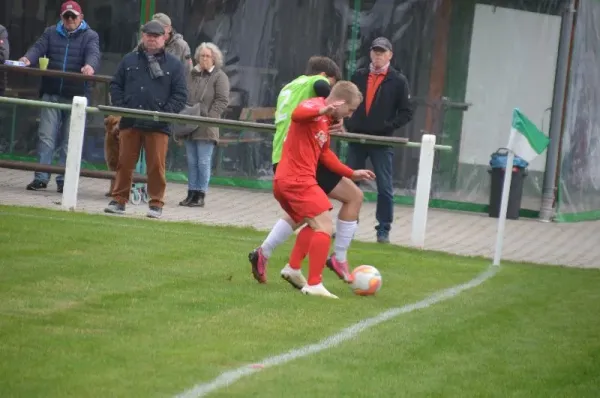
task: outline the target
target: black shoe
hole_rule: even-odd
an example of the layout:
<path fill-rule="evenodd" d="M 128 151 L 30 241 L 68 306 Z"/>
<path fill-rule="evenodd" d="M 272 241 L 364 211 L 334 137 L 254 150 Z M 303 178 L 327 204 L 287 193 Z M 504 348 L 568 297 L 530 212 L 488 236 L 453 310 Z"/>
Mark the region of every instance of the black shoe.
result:
<path fill-rule="evenodd" d="M 179 205 L 182 206 L 189 206 L 189 205 L 192 200 L 194 196 L 194 192 L 196 191 L 188 190 L 187 196 L 183 201 L 179 202 Z"/>
<path fill-rule="evenodd" d="M 193 196 L 191 200 L 188 205 L 190 207 L 204 207 L 205 203 L 205 193 L 201 191 L 193 191 Z"/>
<path fill-rule="evenodd" d="M 64 181 L 57 181 L 57 192 L 59 193 L 63 193 L 64 183 Z"/>
<path fill-rule="evenodd" d="M 125 205 L 121 204 L 120 205 L 117 201 L 113 200 L 109 204 L 104 210 L 104 212 L 114 214 L 124 214 L 125 212 Z"/>
<path fill-rule="evenodd" d="M 42 189 L 46 189 L 48 184 L 39 180 L 34 180 L 34 181 L 27 185 L 26 189 L 36 191 Z"/>
<path fill-rule="evenodd" d="M 377 233 L 376 232 L 377 242 L 380 243 L 386 244 L 390 243 L 389 232 L 390 231 L 383 228 L 376 227 Z"/>

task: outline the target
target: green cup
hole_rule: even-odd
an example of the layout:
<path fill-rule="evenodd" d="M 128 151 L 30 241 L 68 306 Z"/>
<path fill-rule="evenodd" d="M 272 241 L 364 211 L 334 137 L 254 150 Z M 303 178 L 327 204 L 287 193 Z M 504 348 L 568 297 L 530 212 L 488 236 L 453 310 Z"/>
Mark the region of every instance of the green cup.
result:
<path fill-rule="evenodd" d="M 39 60 L 39 69 L 44 70 L 46 70 L 48 66 L 49 60 L 47 57 L 40 57 Z"/>

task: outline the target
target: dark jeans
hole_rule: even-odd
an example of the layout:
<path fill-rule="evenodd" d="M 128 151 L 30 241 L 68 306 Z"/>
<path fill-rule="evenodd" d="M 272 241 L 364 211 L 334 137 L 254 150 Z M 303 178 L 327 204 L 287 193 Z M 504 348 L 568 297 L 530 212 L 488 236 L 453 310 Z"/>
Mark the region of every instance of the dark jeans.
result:
<path fill-rule="evenodd" d="M 376 175 L 377 195 L 376 218 L 379 224 L 376 229 L 380 230 L 389 231 L 393 220 L 393 180 L 392 176 L 393 172 L 393 151 L 392 147 L 377 145 L 373 145 L 354 143 L 349 143 L 348 148 L 348 155 L 347 162 L 348 166 L 354 169 L 366 169 L 366 158 L 370 158 L 374 171 Z"/>
<path fill-rule="evenodd" d="M 59 165 L 65 165 L 66 159 L 70 125 L 70 111 L 48 108 L 41 108 L 38 135 L 38 144 L 37 151 L 40 164 L 51 165 L 54 157 L 55 151 L 58 150 L 59 154 Z M 68 104 L 72 102 L 72 98 L 61 97 L 57 95 L 43 94 L 42 101 L 48 102 Z M 49 173 L 41 172 L 34 172 L 34 179 L 48 184 L 51 177 Z M 57 175 L 56 179 L 57 183 L 61 183 L 64 179 L 64 175 Z"/>

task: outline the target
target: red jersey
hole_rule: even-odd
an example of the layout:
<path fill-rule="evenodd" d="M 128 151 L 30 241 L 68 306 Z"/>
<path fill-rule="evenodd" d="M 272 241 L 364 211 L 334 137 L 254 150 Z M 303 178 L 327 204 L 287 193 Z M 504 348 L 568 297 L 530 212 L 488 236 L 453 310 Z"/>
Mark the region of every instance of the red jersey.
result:
<path fill-rule="evenodd" d="M 329 128 L 331 121 L 329 116 L 319 114 L 320 109 L 326 106 L 325 100 L 320 97 L 304 100 L 296 107 L 291 116 L 291 124 L 283 146 L 282 158 L 277 167 L 274 179 L 301 182 L 312 182 L 316 185 L 316 171 L 319 161 L 328 169 L 342 176 L 350 178 L 354 171 L 342 163 L 330 148 L 330 141 Z"/>

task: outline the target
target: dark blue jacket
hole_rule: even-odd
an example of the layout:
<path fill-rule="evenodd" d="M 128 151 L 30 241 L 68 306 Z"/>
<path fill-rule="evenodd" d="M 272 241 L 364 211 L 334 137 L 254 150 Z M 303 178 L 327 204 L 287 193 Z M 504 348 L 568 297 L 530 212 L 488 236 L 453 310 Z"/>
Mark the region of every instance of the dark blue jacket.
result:
<path fill-rule="evenodd" d="M 110 85 L 111 102 L 113 106 L 143 110 L 173 113 L 178 113 L 184 109 L 188 93 L 184 68 L 179 59 L 172 55 L 164 52 L 155 55 L 159 63 L 164 75 L 155 79 L 151 78 L 148 69 L 149 65 L 146 54 L 139 49 L 124 56 L 119 65 Z M 120 122 L 120 129 L 133 128 L 148 131 L 155 131 L 170 134 L 171 128 L 169 123 L 139 118 L 129 118 L 123 117 Z"/>
<path fill-rule="evenodd" d="M 66 31 L 62 22 L 45 29 L 42 35 L 37 41 L 27 52 L 25 56 L 30 62 L 32 66 L 38 65 L 38 59 L 44 55 L 49 58 L 48 69 L 79 73 L 84 65 L 88 64 L 96 71 L 98 71 L 100 60 L 99 37 L 97 33 L 88 26 L 83 20 L 79 27 L 73 32 Z M 69 98 L 76 96 L 89 96 L 90 88 L 90 83 L 67 79 L 46 77 L 42 77 L 41 94 L 59 95 Z"/>

